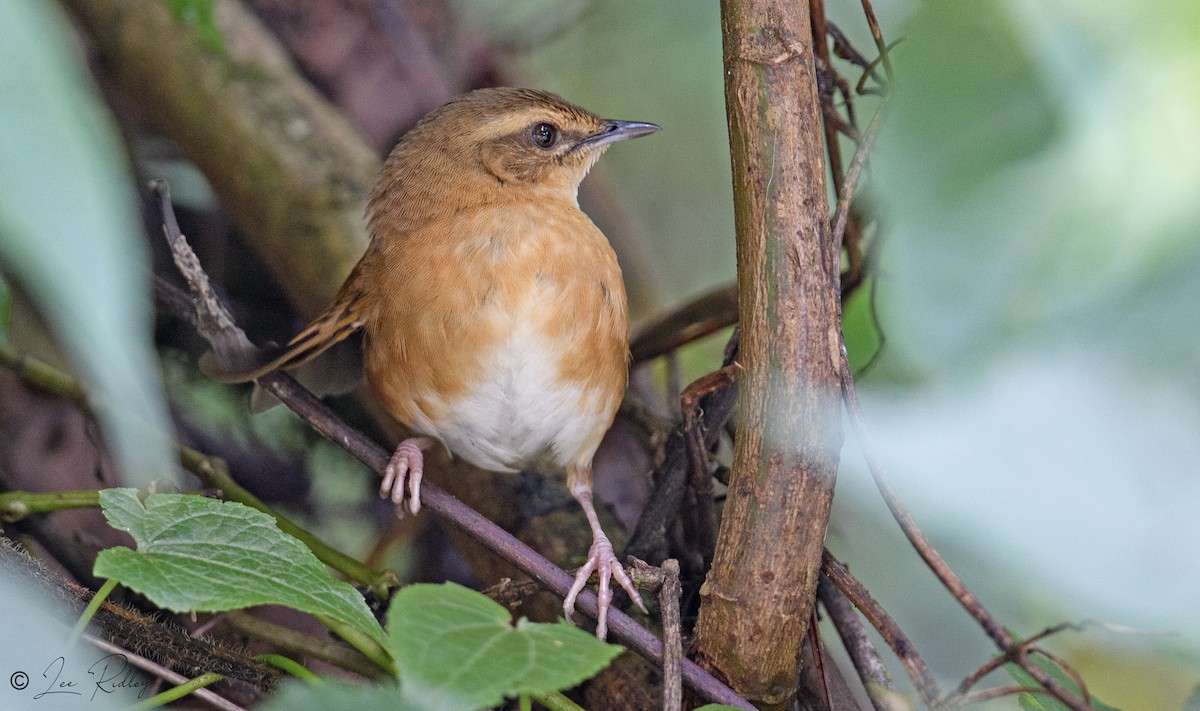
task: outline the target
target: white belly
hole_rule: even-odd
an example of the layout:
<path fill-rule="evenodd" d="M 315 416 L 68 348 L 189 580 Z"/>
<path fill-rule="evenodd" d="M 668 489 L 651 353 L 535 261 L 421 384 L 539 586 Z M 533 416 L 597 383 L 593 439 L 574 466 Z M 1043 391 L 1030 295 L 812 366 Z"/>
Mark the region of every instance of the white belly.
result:
<path fill-rule="evenodd" d="M 413 424 L 416 429 L 439 438 L 456 455 L 482 468 L 494 471 L 517 471 L 532 463 L 546 463 L 562 468 L 584 456 L 590 458 L 592 452 L 582 452 L 588 441 L 595 439 L 597 428 L 607 428 L 616 404 L 599 392 L 585 392 L 579 385 L 563 383 L 559 378 L 558 348 L 553 348 L 529 329 L 519 327 L 506 341 L 497 345 L 485 359 L 488 379 L 454 401 L 441 402 L 445 414 L 434 423 L 418 411 Z"/>

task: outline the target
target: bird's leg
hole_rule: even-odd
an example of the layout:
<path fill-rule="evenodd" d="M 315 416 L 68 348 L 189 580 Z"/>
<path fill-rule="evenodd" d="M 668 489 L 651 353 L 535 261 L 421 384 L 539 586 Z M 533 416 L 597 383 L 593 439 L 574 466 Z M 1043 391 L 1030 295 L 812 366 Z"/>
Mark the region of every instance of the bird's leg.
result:
<path fill-rule="evenodd" d="M 423 436 L 403 440 L 396 448 L 386 468 L 384 478 L 380 488 L 380 498 L 389 499 L 396 505 L 397 516 L 402 517 L 405 511 L 402 505 L 405 494 L 405 483 L 407 478 L 409 502 L 409 509 L 414 515 L 420 510 L 420 486 L 423 474 L 423 451 L 437 442 L 433 437 Z"/>
<path fill-rule="evenodd" d="M 563 608 L 567 620 L 572 620 L 576 598 L 585 587 L 593 571 L 597 572 L 599 578 L 597 623 L 596 634 L 599 639 L 605 639 L 607 631 L 607 614 L 613 595 L 610 585 L 611 578 L 615 577 L 617 581 L 641 610 L 647 612 L 642 599 L 625 570 L 616 557 L 611 542 L 601 528 L 592 498 L 592 488 L 591 471 L 589 467 L 573 466 L 568 471 L 568 487 L 584 511 L 593 534 L 593 542 L 589 550 L 587 562 L 578 570 L 573 584 L 564 601 Z"/>

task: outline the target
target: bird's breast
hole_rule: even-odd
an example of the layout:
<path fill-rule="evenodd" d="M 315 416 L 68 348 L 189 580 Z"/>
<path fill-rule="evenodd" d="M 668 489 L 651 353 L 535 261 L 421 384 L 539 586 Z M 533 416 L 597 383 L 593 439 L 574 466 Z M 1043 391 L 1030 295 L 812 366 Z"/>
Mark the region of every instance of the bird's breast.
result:
<path fill-rule="evenodd" d="M 366 327 L 365 355 L 367 374 L 391 413 L 415 429 L 439 438 L 457 455 L 488 470 L 513 470 L 539 459 L 559 465 L 587 464 L 612 420 L 623 393 L 627 368 L 628 324 L 624 290 L 617 262 L 605 238 L 583 213 L 573 207 L 556 211 L 491 208 L 460 216 L 388 246 L 381 263 L 387 269 L 375 314 Z"/>

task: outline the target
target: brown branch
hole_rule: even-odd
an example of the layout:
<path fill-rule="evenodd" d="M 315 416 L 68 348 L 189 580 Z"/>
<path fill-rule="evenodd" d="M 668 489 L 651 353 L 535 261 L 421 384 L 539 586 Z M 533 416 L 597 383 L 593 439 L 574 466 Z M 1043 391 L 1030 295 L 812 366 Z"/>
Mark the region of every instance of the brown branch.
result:
<path fill-rule="evenodd" d="M 430 482 L 422 485 L 422 498 L 424 506 L 483 546 L 511 563 L 562 598 L 570 588 L 574 579 L 525 544 Z M 344 422 L 317 398 L 285 373 L 275 371 L 257 381 L 297 414 L 312 428 L 340 446 L 381 477 L 390 458 L 390 453 Z M 655 663 L 662 662 L 662 642 L 619 610 L 613 609 L 609 611 L 609 629 L 619 639 L 643 656 Z M 689 660 L 684 666 L 684 678 L 698 694 L 711 701 L 749 708 L 747 702 Z M 228 328 L 238 328 L 230 322 L 215 333 L 209 331 L 206 325 L 211 318 L 221 319 L 219 312 L 202 315 L 195 312 L 219 301 L 212 294 L 201 291 L 206 283 L 185 272 L 189 287 L 193 292 L 194 307 L 176 314 L 191 322 L 206 340 L 217 337 Z M 589 589 L 579 596 L 577 608 L 594 619 L 597 613 L 597 598 Z M 167 235 L 172 251 L 191 252 L 182 234 L 174 232 Z M 159 305 L 170 308 L 177 307 L 189 300 L 178 293 L 165 299 Z M 156 188 L 167 210 L 171 210 L 170 202 L 164 199 L 165 186 L 159 184 Z M 178 291 L 164 284 L 156 288 L 156 293 Z"/>
<path fill-rule="evenodd" d="M 893 72 L 888 55 L 888 47 L 885 43 L 870 0 L 862 0 L 862 5 L 870 30 L 889 81 L 894 79 Z"/>
<path fill-rule="evenodd" d="M 797 661 L 811 619 L 842 436 L 838 398 L 839 246 L 830 236 L 820 101 L 814 67 L 813 36 L 808 8 L 779 0 L 724 0 L 721 5 L 725 75 L 737 244 L 742 377 L 739 383 L 739 419 L 731 476 L 712 567 L 701 593 L 701 606 L 696 626 L 695 659 L 718 671 L 751 700 L 765 708 L 788 708 L 800 687 Z"/>
<path fill-rule="evenodd" d="M 863 138 L 856 149 L 845 177 L 845 183 L 840 191 L 840 196 L 832 223 L 833 238 L 841 245 L 845 235 L 851 204 L 866 161 L 877 137 L 888 102 L 886 96 L 876 111 L 863 134 Z"/>
<path fill-rule="evenodd" d="M 662 672 L 663 684 L 663 699 L 662 708 L 666 711 L 676 711 L 682 708 L 682 676 L 683 650 L 680 605 L 681 588 L 679 576 L 679 562 L 673 559 L 666 559 L 660 567 L 655 567 L 637 558 L 633 558 L 631 574 L 637 584 L 644 589 L 657 591 L 662 620 L 664 651 Z"/>
<path fill-rule="evenodd" d="M 835 628 L 873 706 L 878 711 L 889 710 L 889 695 L 895 693 L 883 662 L 848 598 L 836 588 L 826 575 L 822 575 L 818 585 L 818 597 Z"/>
<path fill-rule="evenodd" d="M 835 587 L 863 614 L 901 661 L 926 705 L 932 707 L 938 703 L 941 694 L 933 677 L 923 659 L 917 652 L 915 647 L 887 612 L 877 603 L 866 589 L 849 571 L 845 566 L 825 550 L 822 563 L 822 572 Z"/>
<path fill-rule="evenodd" d="M 641 327 L 631 341 L 631 358 L 633 366 L 669 353 L 687 344 L 735 324 L 738 318 L 737 291 L 736 283 L 716 288 L 690 300 L 677 308 Z"/>
<path fill-rule="evenodd" d="M 979 703 L 1007 696 L 1018 695 L 1024 693 L 1049 696 L 1054 697 L 1044 689 L 1034 689 L 1021 686 L 1010 685 L 985 689 L 967 694 L 956 701 L 963 705 Z"/>
<path fill-rule="evenodd" d="M 696 525 L 691 538 L 699 549 L 706 569 L 712 558 L 716 540 L 716 521 L 713 498 L 713 478 L 709 468 L 706 443 L 708 439 L 699 404 L 704 397 L 720 389 L 726 388 L 735 381 L 741 368 L 735 363 L 701 377 L 686 388 L 680 398 L 685 449 L 694 499 Z"/>
<path fill-rule="evenodd" d="M 670 558 L 661 564 L 665 577 L 659 596 L 664 638 L 663 687 L 663 711 L 677 711 L 682 708 L 682 665 L 684 660 L 680 608 L 680 599 L 682 592 L 679 576 L 680 570 L 678 561 Z"/>
<path fill-rule="evenodd" d="M 119 648 L 135 653 L 188 678 L 212 670 L 240 683 L 237 694 L 248 703 L 274 688 L 282 676 L 277 670 L 253 660 L 215 641 L 191 637 L 187 632 L 173 623 L 152 618 L 110 601 L 105 601 L 94 618 L 92 626 Z M 0 568 L 25 583 L 42 599 L 52 600 L 79 614 L 92 598 L 93 591 L 65 580 L 46 569 L 24 551 L 6 540 L 0 539 Z"/>
<path fill-rule="evenodd" d="M 107 653 L 120 655 L 127 664 L 154 676 L 158 679 L 178 686 L 187 682 L 188 678 L 129 650 L 101 639 L 85 634 L 82 639 L 98 649 Z M 245 707 L 237 705 L 206 688 L 200 688 L 192 691 L 190 695 L 205 702 L 220 711 L 246 711 Z"/>
<path fill-rule="evenodd" d="M 866 161 L 877 137 L 888 101 L 885 97 L 870 121 L 854 153 L 842 187 L 832 223 L 833 238 L 847 250 L 848 266 L 842 277 L 840 288 L 843 302 L 861 285 L 869 259 L 861 253 L 861 222 L 857 217 L 851 221 L 851 208 Z"/>
<path fill-rule="evenodd" d="M 335 107 L 328 105 L 295 69 L 285 49 L 238 0 L 216 1 L 214 18 L 224 39 L 224 50 L 214 51 L 197 36 L 194 27 L 173 17 L 166 3 L 143 0 L 67 0 L 67 4 L 94 42 L 101 68 L 139 107 L 158 129 L 170 136 L 205 175 L 247 242 L 262 258 L 292 302 L 311 315 L 325 306 L 369 243 L 361 209 L 382 163 Z"/>
<path fill-rule="evenodd" d="M 819 73 L 818 81 L 821 86 L 820 97 L 825 138 L 825 148 L 829 159 L 828 164 L 836 195 L 841 198 L 843 187 L 843 164 L 838 136 L 838 126 L 841 122 L 832 101 L 837 81 L 830 80 L 836 73 L 831 60 L 827 38 L 826 21 L 823 0 L 809 0 L 809 10 L 813 52 L 816 56 Z M 820 81 L 820 74 L 827 77 L 827 81 Z"/>
<path fill-rule="evenodd" d="M 1073 623 L 1062 623 L 1047 628 L 1038 634 L 1022 641 L 1011 649 L 991 659 L 964 679 L 946 703 L 968 703 L 964 700 L 971 697 L 970 688 L 976 684 L 989 674 L 1005 664 L 1012 663 L 1020 663 L 1025 656 L 1031 654 L 1039 654 L 1049 660 L 1070 676 L 1079 689 L 1084 701 L 1090 705 L 1090 694 L 1081 675 L 1063 660 L 1035 644 L 1041 640 L 1065 630 L 1081 630 L 1083 625 Z"/>

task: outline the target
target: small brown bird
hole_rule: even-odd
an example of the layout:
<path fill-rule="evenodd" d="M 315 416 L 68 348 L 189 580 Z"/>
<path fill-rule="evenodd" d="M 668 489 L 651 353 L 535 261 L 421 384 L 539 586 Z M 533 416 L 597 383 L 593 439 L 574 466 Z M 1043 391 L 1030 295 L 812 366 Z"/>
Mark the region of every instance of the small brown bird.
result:
<path fill-rule="evenodd" d="M 390 413 L 422 435 L 402 441 L 394 451 L 380 492 L 401 510 L 406 492 L 410 511 L 419 511 L 424 450 L 440 441 L 455 454 L 484 469 L 511 473 L 534 463 L 566 470 L 568 486 L 590 523 L 594 541 L 563 605 L 567 618 L 593 570 L 599 573 L 598 637 L 604 638 L 613 576 L 642 610 L 642 602 L 601 527 L 592 500 L 592 458 L 621 401 L 627 378 L 629 327 L 625 291 L 615 255 L 603 234 L 578 207 L 579 183 L 610 144 L 659 131 L 655 124 L 602 119 L 547 92 L 499 87 L 470 92 L 431 112 L 401 139 L 388 158 L 368 205 L 371 244 L 328 308 L 266 362 L 248 372 L 218 374 L 225 381 L 251 381 L 274 369 L 299 367 L 362 328 L 365 373 Z"/>

